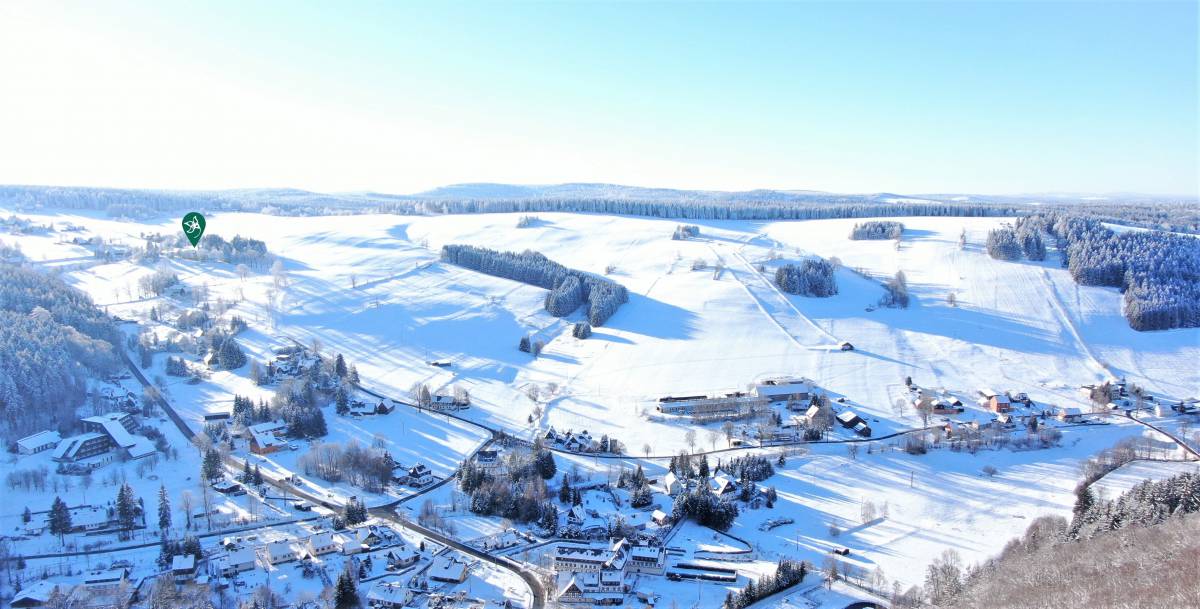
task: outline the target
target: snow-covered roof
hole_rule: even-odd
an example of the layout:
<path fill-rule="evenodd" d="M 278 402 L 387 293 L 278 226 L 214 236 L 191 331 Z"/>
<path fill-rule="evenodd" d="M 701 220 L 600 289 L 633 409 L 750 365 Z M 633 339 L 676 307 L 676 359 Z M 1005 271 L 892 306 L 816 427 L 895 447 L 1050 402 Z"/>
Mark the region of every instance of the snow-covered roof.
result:
<path fill-rule="evenodd" d="M 460 581 L 465 579 L 466 571 L 467 567 L 465 563 L 453 557 L 447 557 L 436 562 L 429 570 L 429 578 L 444 581 Z"/>
<path fill-rule="evenodd" d="M 333 533 L 325 532 L 312 535 L 307 542 L 314 548 L 332 547 L 334 544 Z"/>
<path fill-rule="evenodd" d="M 811 393 L 811 385 L 804 379 L 795 378 L 793 379 L 768 379 L 756 384 L 756 392 L 759 396 L 768 397 L 783 395 L 789 395 L 797 393 Z"/>
<path fill-rule="evenodd" d="M 261 447 L 266 447 L 282 445 L 286 442 L 276 437 L 276 433 L 286 428 L 285 424 L 281 422 L 266 422 L 247 427 L 255 442 Z"/>
<path fill-rule="evenodd" d="M 111 412 L 106 414 L 83 418 L 82 421 L 94 423 L 102 426 L 106 433 L 119 447 L 127 449 L 133 446 L 136 442 L 133 435 L 129 433 L 121 421 L 130 415 L 126 413 L 120 412 Z"/>
<path fill-rule="evenodd" d="M 273 562 L 278 559 L 290 557 L 298 555 L 302 549 L 295 542 L 284 540 L 282 541 L 277 541 L 267 544 L 266 549 L 269 559 Z"/>
<path fill-rule="evenodd" d="M 172 557 L 171 570 L 177 572 L 184 571 L 182 572 L 192 571 L 195 567 L 195 556 L 191 554 L 180 554 Z"/>
<path fill-rule="evenodd" d="M 106 509 L 95 506 L 80 506 L 69 510 L 71 518 L 71 522 L 72 526 L 77 527 L 89 528 L 106 525 L 110 520 Z"/>
<path fill-rule="evenodd" d="M 126 447 L 126 451 L 132 459 L 139 459 L 150 455 L 156 452 L 155 448 L 148 438 L 138 436 L 134 438 L 135 442 L 132 446 Z"/>
<path fill-rule="evenodd" d="M 104 437 L 100 434 L 92 432 L 88 432 L 62 440 L 55 449 L 53 455 L 54 460 L 58 460 L 68 456 L 73 455 L 76 450 L 86 442 L 95 438 Z"/>
<path fill-rule="evenodd" d="M 408 588 L 400 582 L 379 582 L 368 593 L 367 597 L 369 601 L 378 601 L 390 604 L 402 605 L 405 604 L 409 596 Z"/>
<path fill-rule="evenodd" d="M 237 565 L 252 564 L 256 562 L 257 558 L 253 549 L 248 548 L 240 548 L 230 552 L 223 557 L 225 563 L 229 565 Z"/>
<path fill-rule="evenodd" d="M 32 450 L 50 444 L 61 442 L 61 437 L 58 432 L 45 430 L 18 440 L 19 447 L 26 450 Z"/>
<path fill-rule="evenodd" d="M 661 548 L 646 546 L 633 546 L 631 549 L 631 556 L 636 559 L 656 561 L 661 557 L 662 553 Z"/>
<path fill-rule="evenodd" d="M 46 580 L 40 580 L 25 587 L 12 598 L 11 602 L 15 605 L 19 603 L 26 604 L 43 604 L 47 602 L 54 591 L 60 587 L 60 584 Z"/>

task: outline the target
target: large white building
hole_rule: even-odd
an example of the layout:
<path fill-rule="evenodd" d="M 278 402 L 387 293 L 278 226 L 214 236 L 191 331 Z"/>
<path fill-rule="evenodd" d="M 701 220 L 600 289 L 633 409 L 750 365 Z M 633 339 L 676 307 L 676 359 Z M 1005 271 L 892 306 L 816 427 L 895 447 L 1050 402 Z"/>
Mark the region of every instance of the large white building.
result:
<path fill-rule="evenodd" d="M 624 593 L 629 591 L 627 576 L 633 573 L 643 573 L 661 575 L 665 570 L 665 551 L 660 547 L 640 546 L 631 544 L 627 539 L 621 539 L 608 546 L 559 545 L 555 550 L 552 566 L 562 585 L 558 590 L 558 599 L 563 602 L 585 602 L 587 594 Z"/>

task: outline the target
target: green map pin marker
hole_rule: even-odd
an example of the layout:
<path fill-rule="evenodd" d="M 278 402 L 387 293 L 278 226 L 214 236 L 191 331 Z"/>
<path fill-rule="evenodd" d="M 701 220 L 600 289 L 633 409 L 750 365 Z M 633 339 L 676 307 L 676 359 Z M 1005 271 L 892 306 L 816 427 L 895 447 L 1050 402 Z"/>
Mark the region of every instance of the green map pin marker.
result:
<path fill-rule="evenodd" d="M 193 246 L 196 247 L 205 230 L 206 222 L 204 216 L 197 212 L 190 212 L 184 216 L 182 223 L 182 227 L 186 237 Z"/>

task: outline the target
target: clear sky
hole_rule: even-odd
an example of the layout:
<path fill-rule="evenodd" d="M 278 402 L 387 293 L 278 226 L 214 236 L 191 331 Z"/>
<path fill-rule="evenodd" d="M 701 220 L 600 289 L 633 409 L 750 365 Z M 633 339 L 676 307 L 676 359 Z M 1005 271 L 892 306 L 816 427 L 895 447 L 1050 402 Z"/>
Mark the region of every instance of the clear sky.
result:
<path fill-rule="evenodd" d="M 715 4 L 535 4 L 222 2 L 35 2 L 0 2 L 0 183 L 169 188 L 295 187 L 323 191 L 411 192 L 457 182 L 549 183 L 579 181 L 730 190 L 769 188 L 908 193 L 1130 192 L 1198 194 L 1198 184 L 1197 3 L 1036 2 Z"/>

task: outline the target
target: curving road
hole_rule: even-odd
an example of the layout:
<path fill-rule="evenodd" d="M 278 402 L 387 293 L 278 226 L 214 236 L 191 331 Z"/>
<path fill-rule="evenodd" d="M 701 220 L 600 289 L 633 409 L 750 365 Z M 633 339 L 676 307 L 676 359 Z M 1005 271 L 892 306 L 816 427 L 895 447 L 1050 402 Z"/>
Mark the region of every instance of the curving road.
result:
<path fill-rule="evenodd" d="M 369 510 L 375 516 L 439 542 L 446 546 L 512 572 L 522 579 L 530 588 L 533 598 L 532 609 L 544 609 L 547 596 L 545 589 L 535 574 L 522 564 L 505 557 L 496 557 L 473 548 L 452 538 L 400 517 L 394 510 L 401 503 L 440 487 L 453 477 L 452 476 L 415 494 Z M 341 510 L 344 506 L 302 489 L 296 487 L 285 480 L 264 473 L 264 481 L 275 488 L 331 510 Z M 185 437 L 191 442 L 196 435 L 163 396 L 159 393 L 155 400 L 157 404 Z M 129 357 L 125 350 L 121 349 L 121 354 L 128 367 L 144 388 L 153 386 Z M 228 455 L 224 460 L 226 465 L 238 472 L 244 466 L 244 461 Z M 281 523 L 268 523 L 255 528 L 275 526 Z M 128 546 L 107 551 L 114 551 L 133 548 L 138 546 Z"/>

